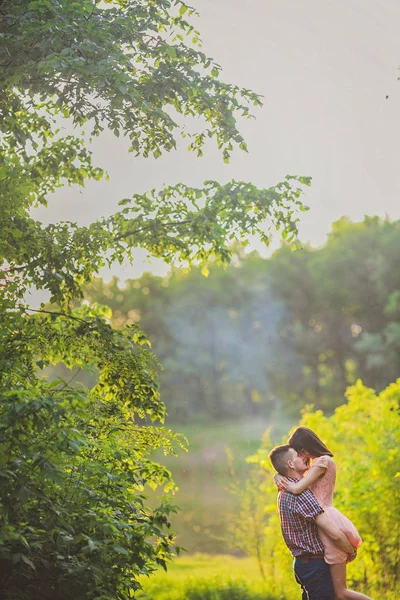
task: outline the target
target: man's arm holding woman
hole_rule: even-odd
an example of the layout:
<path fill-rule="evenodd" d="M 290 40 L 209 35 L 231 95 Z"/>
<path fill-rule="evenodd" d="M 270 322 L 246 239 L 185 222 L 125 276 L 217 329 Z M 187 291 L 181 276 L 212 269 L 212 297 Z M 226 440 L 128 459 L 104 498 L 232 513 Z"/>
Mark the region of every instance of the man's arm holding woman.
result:
<path fill-rule="evenodd" d="M 320 514 L 316 516 L 315 521 L 316 523 L 332 541 L 335 545 L 345 552 L 350 555 L 354 558 L 356 553 L 356 549 L 351 545 L 347 538 L 345 534 L 336 527 L 325 513 L 321 512 Z"/>

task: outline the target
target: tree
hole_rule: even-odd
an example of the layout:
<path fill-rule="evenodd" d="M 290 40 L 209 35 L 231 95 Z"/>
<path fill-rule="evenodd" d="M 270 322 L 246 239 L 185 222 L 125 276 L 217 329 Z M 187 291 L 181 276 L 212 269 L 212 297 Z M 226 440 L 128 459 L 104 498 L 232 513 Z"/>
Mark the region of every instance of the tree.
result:
<path fill-rule="evenodd" d="M 195 11 L 180 0 L 117 0 L 70 2 L 66 0 L 4 0 L 0 7 L 0 37 L 1 217 L 0 229 L 1 293 L 0 408 L 1 596 L 6 599 L 121 599 L 133 596 L 140 574 L 148 574 L 174 554 L 174 540 L 167 516 L 173 508 L 165 498 L 156 509 L 147 508 L 144 493 L 146 485 L 172 487 L 170 474 L 150 459 L 150 452 L 158 446 L 171 453 L 181 440 L 162 426 L 165 410 L 158 393 L 156 360 L 149 350 L 147 338 L 135 323 L 116 331 L 110 324 L 111 314 L 100 307 L 73 308 L 83 289 L 102 265 L 130 258 L 137 245 L 168 262 L 205 264 L 211 256 L 226 264 L 230 259 L 229 243 L 257 233 L 268 243 L 268 227 L 278 227 L 289 238 L 297 233 L 298 210 L 303 210 L 298 183 L 310 183 L 306 178 L 287 178 L 272 189 L 259 190 L 249 183 L 233 181 L 225 185 L 210 181 L 197 190 L 182 183 L 120 201 L 121 210 L 107 219 L 100 219 L 85 227 L 69 222 L 45 226 L 31 218 L 30 208 L 47 204 L 48 194 L 63 185 L 83 185 L 88 178 L 100 179 L 105 173 L 92 163 L 87 137 L 107 129 L 129 138 L 133 154 L 156 157 L 175 148 L 178 133 L 188 137 L 191 149 L 200 155 L 207 136 L 215 139 L 226 161 L 234 147 L 247 148 L 235 124 L 237 115 L 250 117 L 249 105 L 262 103 L 257 94 L 220 81 L 220 67 L 200 50 L 198 35 L 190 21 Z M 59 363 L 95 372 L 98 382 L 90 391 L 69 381 L 47 382 L 41 375 L 42 366 Z M 50 291 L 52 306 L 33 311 L 23 299 L 29 286 Z M 189 130 L 185 117 L 201 117 L 200 129 Z M 136 415 L 162 424 L 158 426 L 135 424 Z M 60 123 L 72 132 L 65 136 Z"/>
<path fill-rule="evenodd" d="M 265 223 L 267 218 L 289 235 L 296 233 L 297 208 L 304 208 L 290 178 L 271 190 L 258 190 L 250 184 L 233 181 L 223 186 L 211 181 L 199 190 L 181 184 L 120 201 L 122 209 L 110 218 L 97 221 L 86 229 L 69 222 L 44 228 L 29 217 L 29 207 L 46 203 L 46 195 L 60 185 L 84 182 L 87 177 L 98 178 L 105 174 L 93 165 L 82 135 L 61 136 L 56 120 L 63 117 L 76 127 L 84 127 L 93 135 L 98 135 L 106 127 L 129 138 L 133 153 L 156 156 L 175 147 L 174 133 L 178 132 L 191 138 L 190 148 L 200 154 L 206 137 L 214 137 L 226 160 L 235 144 L 246 148 L 236 126 L 236 114 L 250 116 L 248 104 L 260 105 L 260 97 L 253 93 L 221 82 L 218 76 L 220 68 L 201 51 L 185 44 L 185 36 L 196 45 L 198 37 L 184 15 L 195 12 L 179 0 L 172 5 L 164 0 L 108 1 L 101 5 L 87 1 L 72 4 L 66 1 L 29 2 L 2 2 L 2 39 L 1 62 L 3 66 L 0 112 L 3 135 L 2 162 L 2 256 L 24 273 L 26 284 L 34 282 L 36 287 L 49 289 L 57 301 L 74 297 L 83 283 L 105 263 L 131 256 L 132 249 L 139 246 L 169 262 L 176 260 L 205 262 L 212 253 L 224 262 L 229 259 L 226 240 L 258 232 L 266 242 Z M 173 110 L 184 115 L 202 117 L 201 132 L 189 132 L 169 115 Z M 46 261 L 45 273 L 39 266 Z"/>

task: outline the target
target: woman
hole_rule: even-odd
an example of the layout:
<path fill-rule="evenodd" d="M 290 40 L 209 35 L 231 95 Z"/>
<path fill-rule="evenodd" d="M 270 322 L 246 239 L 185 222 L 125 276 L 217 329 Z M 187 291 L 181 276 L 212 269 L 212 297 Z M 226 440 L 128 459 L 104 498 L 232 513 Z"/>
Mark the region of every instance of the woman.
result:
<path fill-rule="evenodd" d="M 287 442 L 293 448 L 306 460 L 311 462 L 309 470 L 299 482 L 292 482 L 278 474 L 273 477 L 279 489 L 295 494 L 299 494 L 307 488 L 312 491 L 325 512 L 346 536 L 354 547 L 358 548 L 362 541 L 354 525 L 340 511 L 333 507 L 333 497 L 336 475 L 336 468 L 332 453 L 311 429 L 304 427 L 298 427 Z M 323 531 L 319 530 L 319 535 L 324 545 L 325 550 L 324 559 L 330 566 L 331 573 L 334 586 L 336 600 L 372 600 L 365 595 L 347 589 L 346 578 L 346 564 L 348 560 L 348 555 L 333 544 Z"/>

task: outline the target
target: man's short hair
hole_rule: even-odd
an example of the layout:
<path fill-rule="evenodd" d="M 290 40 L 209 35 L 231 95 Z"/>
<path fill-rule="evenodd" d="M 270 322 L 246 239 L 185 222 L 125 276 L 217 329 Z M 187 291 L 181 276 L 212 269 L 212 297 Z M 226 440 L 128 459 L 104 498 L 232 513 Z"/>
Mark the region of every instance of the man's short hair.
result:
<path fill-rule="evenodd" d="M 290 450 L 292 450 L 291 446 L 287 444 L 275 447 L 269 454 L 269 458 L 275 470 L 280 474 L 284 476 L 287 476 L 288 465 L 287 463 L 290 458 Z"/>

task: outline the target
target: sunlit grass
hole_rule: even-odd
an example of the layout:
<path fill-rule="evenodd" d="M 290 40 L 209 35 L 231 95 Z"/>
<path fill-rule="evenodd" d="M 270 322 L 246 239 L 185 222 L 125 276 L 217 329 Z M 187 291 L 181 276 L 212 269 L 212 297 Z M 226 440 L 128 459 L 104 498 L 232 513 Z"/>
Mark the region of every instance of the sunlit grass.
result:
<path fill-rule="evenodd" d="M 261 578 L 256 562 L 253 558 L 240 558 L 224 555 L 213 555 L 198 554 L 191 556 L 184 556 L 169 564 L 167 573 L 161 570 L 149 579 L 143 579 L 141 582 L 144 588 L 139 594 L 138 598 L 150 600 L 296 600 L 295 594 L 290 595 L 290 589 L 297 584 L 288 585 L 288 595 L 283 594 L 281 590 L 273 589 L 273 585 L 264 585 Z"/>
<path fill-rule="evenodd" d="M 292 571 L 285 576 L 270 577 L 266 583 L 262 581 L 255 558 L 240 558 L 227 555 L 218 555 L 196 554 L 189 556 L 182 556 L 168 564 L 168 572 L 160 570 L 149 578 L 142 578 L 141 583 L 144 589 L 138 593 L 137 598 L 141 600 L 299 600 L 300 588 L 295 582 Z M 398 600 L 398 595 L 391 593 L 384 595 L 385 600 Z M 368 594 L 368 589 L 362 591 Z"/>

